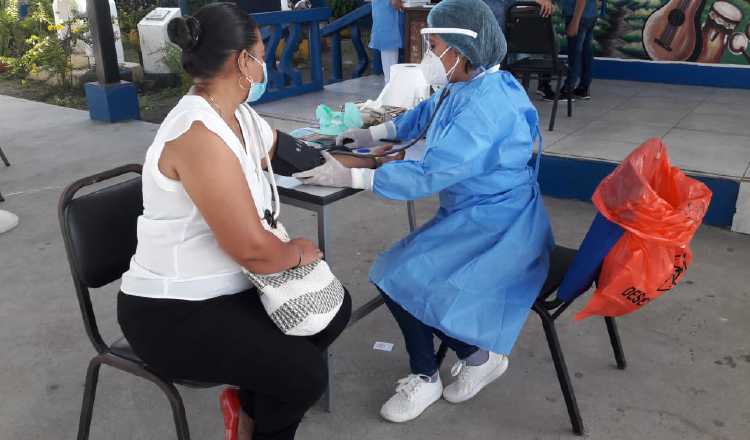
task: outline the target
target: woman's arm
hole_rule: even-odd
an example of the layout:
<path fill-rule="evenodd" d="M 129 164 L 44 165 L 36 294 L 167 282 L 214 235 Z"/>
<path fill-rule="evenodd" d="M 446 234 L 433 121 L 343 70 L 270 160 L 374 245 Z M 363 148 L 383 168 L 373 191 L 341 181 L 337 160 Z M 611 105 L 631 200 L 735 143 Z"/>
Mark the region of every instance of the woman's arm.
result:
<path fill-rule="evenodd" d="M 304 264 L 314 261 L 320 252 L 307 240 L 296 240 L 285 244 L 263 228 L 245 177 L 237 158 L 216 134 L 207 129 L 202 123 L 196 121 L 186 133 L 166 145 L 159 162 L 160 169 L 167 175 L 181 181 L 186 191 L 201 213 L 214 234 L 220 247 L 239 264 L 255 273 L 275 273 L 298 265 L 300 261 Z"/>

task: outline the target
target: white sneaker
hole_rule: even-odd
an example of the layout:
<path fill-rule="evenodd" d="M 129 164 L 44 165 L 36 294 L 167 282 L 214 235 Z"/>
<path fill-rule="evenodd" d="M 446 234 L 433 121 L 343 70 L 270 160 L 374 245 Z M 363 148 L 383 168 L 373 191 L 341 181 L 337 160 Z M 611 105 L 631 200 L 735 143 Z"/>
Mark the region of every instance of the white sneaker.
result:
<path fill-rule="evenodd" d="M 466 401 L 472 398 L 487 385 L 497 379 L 507 370 L 509 363 L 508 356 L 497 354 L 490 352 L 489 358 L 484 364 L 477 366 L 468 366 L 465 360 L 458 361 L 452 368 L 451 373 L 454 377 L 457 376 L 456 380 L 444 389 L 443 396 L 446 400 L 452 403 L 458 403 Z"/>
<path fill-rule="evenodd" d="M 443 386 L 438 374 L 438 380 L 434 382 L 428 382 L 429 378 L 423 375 L 410 374 L 410 375 L 399 380 L 396 390 L 396 394 L 389 399 L 382 407 L 380 412 L 382 417 L 387 420 L 396 423 L 400 423 L 412 420 L 421 415 L 424 410 L 440 399 L 443 391 Z"/>

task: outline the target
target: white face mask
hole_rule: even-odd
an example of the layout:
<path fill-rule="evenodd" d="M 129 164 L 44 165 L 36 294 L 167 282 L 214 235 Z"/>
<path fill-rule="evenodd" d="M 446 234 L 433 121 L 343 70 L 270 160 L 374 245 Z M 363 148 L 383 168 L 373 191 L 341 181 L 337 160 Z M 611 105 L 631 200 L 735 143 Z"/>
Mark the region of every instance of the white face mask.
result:
<path fill-rule="evenodd" d="M 458 65 L 460 59 L 458 58 L 452 68 L 446 73 L 445 69 L 441 60 L 443 56 L 447 53 L 450 48 L 446 48 L 440 56 L 437 56 L 432 50 L 428 50 L 420 63 L 419 67 L 428 83 L 434 86 L 443 86 L 448 84 L 450 78 Z"/>

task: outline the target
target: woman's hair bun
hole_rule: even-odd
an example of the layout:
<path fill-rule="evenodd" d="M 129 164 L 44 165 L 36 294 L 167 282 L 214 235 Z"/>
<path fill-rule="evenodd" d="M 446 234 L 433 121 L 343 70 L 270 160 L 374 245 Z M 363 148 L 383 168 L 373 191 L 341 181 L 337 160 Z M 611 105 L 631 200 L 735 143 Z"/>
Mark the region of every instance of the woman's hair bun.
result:
<path fill-rule="evenodd" d="M 167 33 L 170 40 L 184 51 L 188 52 L 195 48 L 198 45 L 200 37 L 200 23 L 195 17 L 189 16 L 173 18 L 168 24 L 167 29 Z"/>

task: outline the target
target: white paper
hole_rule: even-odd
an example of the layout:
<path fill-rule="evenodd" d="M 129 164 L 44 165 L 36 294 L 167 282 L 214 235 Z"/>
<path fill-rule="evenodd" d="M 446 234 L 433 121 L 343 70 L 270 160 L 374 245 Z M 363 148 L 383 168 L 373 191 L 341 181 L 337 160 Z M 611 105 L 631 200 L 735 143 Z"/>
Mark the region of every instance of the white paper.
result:
<path fill-rule="evenodd" d="M 394 344 L 386 342 L 376 341 L 372 349 L 376 350 L 390 352 L 391 352 L 394 346 Z"/>
<path fill-rule="evenodd" d="M 304 183 L 298 179 L 293 177 L 274 174 L 275 180 L 278 186 L 284 188 L 289 189 L 293 189 L 299 187 Z M 268 176 L 268 172 L 266 171 L 267 176 L 270 183 L 270 176 Z"/>

